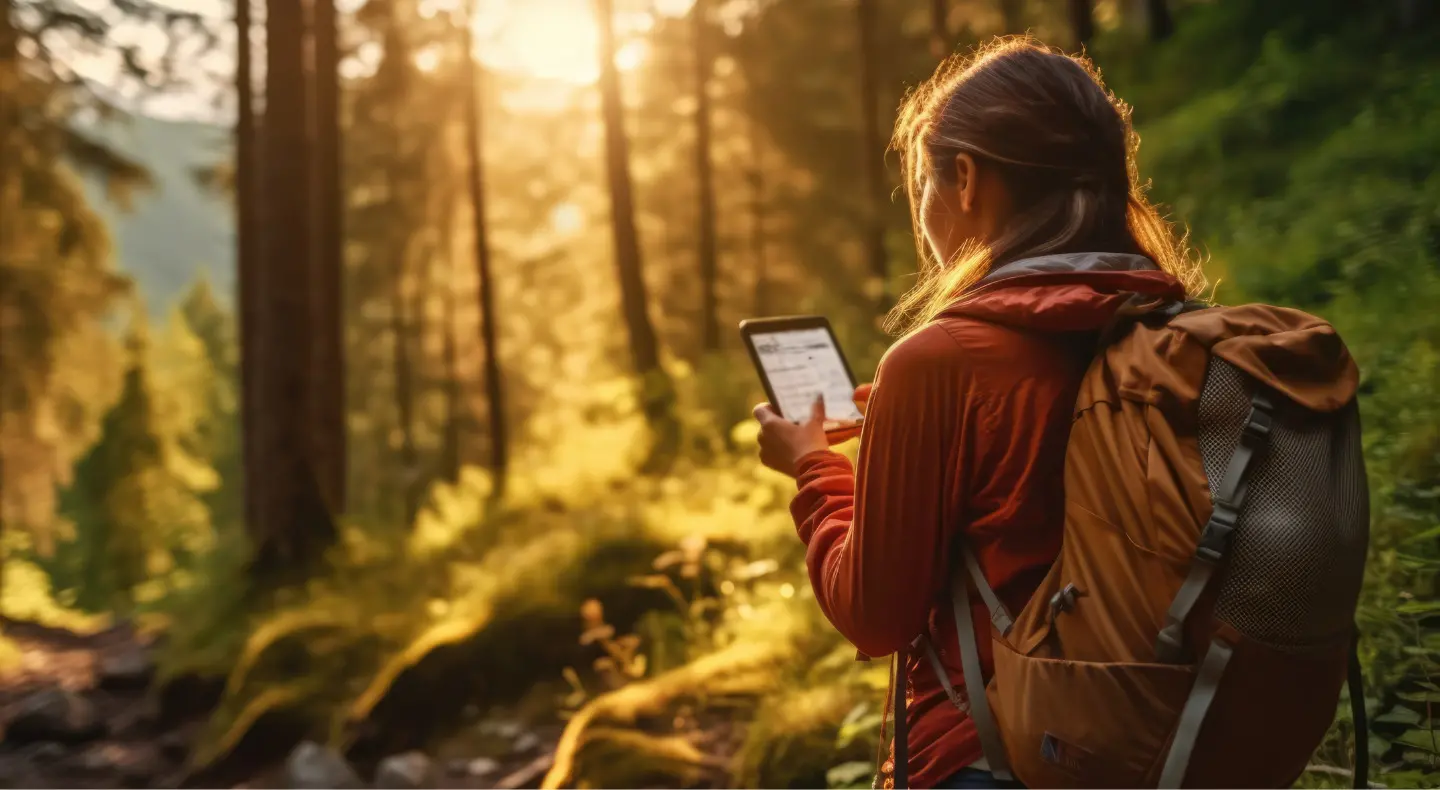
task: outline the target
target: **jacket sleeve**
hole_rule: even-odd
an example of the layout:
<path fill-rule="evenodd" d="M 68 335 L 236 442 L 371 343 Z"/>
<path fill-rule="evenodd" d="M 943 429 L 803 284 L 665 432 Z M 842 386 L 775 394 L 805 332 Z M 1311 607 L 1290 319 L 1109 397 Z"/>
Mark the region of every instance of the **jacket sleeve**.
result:
<path fill-rule="evenodd" d="M 963 441 L 959 431 L 966 374 L 957 344 L 941 327 L 933 326 L 902 341 L 882 361 L 868 408 L 855 470 L 845 457 L 830 451 L 815 452 L 800 460 L 797 477 L 799 490 L 790 507 L 801 538 L 807 545 L 807 568 L 818 602 L 830 622 L 866 656 L 884 656 L 906 645 L 924 630 L 930 608 L 944 581 L 948 554 L 948 528 L 962 508 L 962 475 L 956 443 Z"/>

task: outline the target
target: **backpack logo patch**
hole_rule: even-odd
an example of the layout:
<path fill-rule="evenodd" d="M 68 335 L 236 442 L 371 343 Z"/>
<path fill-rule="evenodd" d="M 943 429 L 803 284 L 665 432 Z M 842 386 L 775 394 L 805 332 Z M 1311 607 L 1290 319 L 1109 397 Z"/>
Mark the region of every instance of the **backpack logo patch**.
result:
<path fill-rule="evenodd" d="M 1047 731 L 1042 738 L 1041 749 L 1041 756 L 1046 762 L 1066 770 L 1074 772 L 1084 771 L 1084 766 L 1092 755 L 1086 750 L 1063 741 Z"/>

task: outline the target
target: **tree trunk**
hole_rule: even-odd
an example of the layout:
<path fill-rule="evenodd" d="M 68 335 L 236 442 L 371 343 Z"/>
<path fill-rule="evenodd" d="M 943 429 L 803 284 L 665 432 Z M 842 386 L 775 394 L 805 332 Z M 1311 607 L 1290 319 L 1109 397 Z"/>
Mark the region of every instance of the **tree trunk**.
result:
<path fill-rule="evenodd" d="M 452 252 L 447 251 L 443 258 L 449 275 L 439 285 L 443 295 L 443 356 L 445 396 L 445 423 L 443 428 L 444 442 L 441 462 L 443 478 L 452 483 L 458 482 L 461 463 L 462 424 L 461 415 L 461 389 L 458 364 L 456 304 L 457 299 L 453 285 L 455 272 L 455 260 Z M 448 232 L 443 238 L 450 238 Z"/>
<path fill-rule="evenodd" d="M 1068 0 L 1068 7 L 1072 30 L 1078 49 L 1085 47 L 1092 40 L 1094 33 L 1093 0 Z"/>
<path fill-rule="evenodd" d="M 953 47 L 948 19 L 949 13 L 949 0 L 931 0 L 930 8 L 931 14 L 931 47 L 933 57 L 938 60 L 942 60 L 950 55 Z"/>
<path fill-rule="evenodd" d="M 399 456 L 401 468 L 400 481 L 404 505 L 403 516 L 405 523 L 410 524 L 418 512 L 417 480 L 419 479 L 417 450 L 414 435 L 414 411 L 412 393 L 414 375 L 409 350 L 411 327 L 407 319 L 407 306 L 404 264 L 406 256 L 402 245 L 396 245 L 401 251 L 395 257 L 394 279 L 391 288 L 391 325 L 394 402 L 400 434 Z"/>
<path fill-rule="evenodd" d="M 391 279 L 389 284 L 392 396 L 399 436 L 397 481 L 402 505 L 401 520 L 411 526 L 419 510 L 423 477 L 420 467 L 416 436 L 414 397 L 415 364 L 411 354 L 412 338 L 419 335 L 417 311 L 411 311 L 410 250 L 411 195 L 407 194 L 406 185 L 415 183 L 414 161 L 408 154 L 393 109 L 386 126 L 391 154 L 385 158 L 386 199 L 389 215 L 395 219 L 382 254 L 391 262 Z M 377 80 L 384 84 L 391 96 L 402 97 L 408 94 L 412 55 L 403 31 L 404 19 L 394 3 L 389 8 L 390 17 L 383 33 L 383 58 L 377 70 Z"/>
<path fill-rule="evenodd" d="M 260 229 L 255 221 L 256 204 L 256 179 L 261 165 L 256 157 L 257 129 L 254 109 L 253 30 L 251 0 L 236 0 L 237 51 L 236 72 L 237 112 L 234 161 L 237 260 L 238 320 L 242 334 L 239 345 L 241 364 L 241 439 L 245 523 L 258 526 L 263 516 L 258 508 L 260 480 L 253 472 L 261 462 L 258 456 L 260 446 L 256 408 L 258 404 L 257 388 L 263 371 L 258 363 L 259 339 L 254 332 L 258 325 L 260 265 L 256 256 L 261 244 Z"/>
<path fill-rule="evenodd" d="M 751 248 L 754 270 L 753 310 L 756 317 L 768 316 L 768 263 L 767 256 L 768 248 L 765 219 L 765 182 L 758 124 L 752 122 L 749 129 L 751 164 L 749 179 L 751 190 Z"/>
<path fill-rule="evenodd" d="M 696 134 L 696 164 L 698 199 L 698 256 L 701 293 L 701 309 L 702 349 L 706 352 L 718 351 L 721 342 L 719 325 L 717 292 L 718 260 L 711 134 L 711 104 L 709 88 L 712 65 L 707 0 L 696 0 L 692 11 L 696 106 L 695 126 Z"/>
<path fill-rule="evenodd" d="M 1162 41 L 1170 37 L 1174 31 L 1174 21 L 1167 0 L 1146 0 L 1147 20 L 1150 38 L 1154 41 Z"/>
<path fill-rule="evenodd" d="M 415 272 L 412 281 L 401 284 L 397 290 L 396 306 L 403 317 L 402 334 L 397 340 L 397 406 L 403 426 L 402 461 L 405 465 L 404 482 L 405 523 L 412 527 L 425 498 L 426 492 L 433 478 L 433 471 L 428 463 L 422 462 L 419 435 L 420 418 L 416 406 L 416 392 L 425 386 L 425 347 L 429 329 L 426 310 L 427 296 L 422 278 Z M 411 260 L 411 247 L 408 241 L 402 245 L 403 252 L 397 257 L 398 261 L 407 262 Z M 405 277 L 403 268 L 396 276 Z M 423 263 L 424 257 L 416 256 L 417 261 Z"/>
<path fill-rule="evenodd" d="M 999 0 L 1002 23 L 1003 33 L 1008 34 L 1016 34 L 1024 32 L 1025 28 L 1023 18 L 1023 11 L 1022 0 Z"/>
<path fill-rule="evenodd" d="M 864 238 L 866 255 L 871 277 L 876 281 L 877 305 L 882 314 L 890 306 L 887 294 L 888 270 L 884 233 L 885 192 L 884 151 L 880 128 L 875 32 L 877 23 L 875 0 L 858 0 L 856 8 L 859 45 L 860 96 L 862 143 L 866 197 Z"/>
<path fill-rule="evenodd" d="M 2 616 L 5 584 L 5 568 L 8 555 L 6 540 L 7 532 L 4 440 L 5 436 L 4 421 L 8 402 L 4 384 L 8 377 L 5 361 L 5 328 L 8 320 L 4 314 L 5 302 L 0 298 L 0 616 Z M 0 255 L 8 255 L 9 245 L 7 216 L 13 216 L 10 212 L 10 179 L 9 167 L 13 159 L 11 151 L 11 133 L 17 122 L 12 116 L 12 104 L 0 100 Z M 10 0 L 0 0 L 0 97 L 15 89 L 8 83 L 18 77 L 17 32 L 12 24 Z M 0 633 L 3 633 L 3 617 L 0 617 Z M 0 260 L 0 269 L 7 262 Z"/>
<path fill-rule="evenodd" d="M 489 465 L 493 478 L 493 493 L 497 498 L 503 496 L 507 479 L 509 450 L 503 382 L 499 356 L 493 273 L 486 212 L 483 146 L 483 103 L 481 99 L 480 67 L 475 58 L 473 24 L 477 16 L 478 0 L 472 0 L 463 28 L 465 71 L 465 94 L 469 187 L 473 221 L 474 257 L 476 268 L 485 384 L 489 419 Z"/>
<path fill-rule="evenodd" d="M 258 299 L 252 325 L 242 330 L 243 339 L 259 343 L 245 376 L 255 376 L 255 404 L 251 412 L 259 451 L 247 454 L 247 475 L 255 481 L 256 505 L 255 537 L 257 570 L 303 572 L 335 538 L 335 484 L 328 476 L 344 463 L 315 457 L 317 448 L 343 448 L 343 437 L 316 439 L 336 423 L 331 418 L 314 425 L 312 417 L 340 405 L 326 400 L 330 393 L 319 390 L 312 369 L 317 349 L 333 348 L 331 334 L 339 332 L 338 315 L 321 315 L 312 309 L 315 289 L 339 287 L 314 259 L 315 147 L 310 132 L 311 95 L 306 63 L 307 41 L 304 6 L 294 0 L 269 0 L 266 21 L 266 110 L 264 120 L 263 200 L 256 202 L 265 209 L 264 254 L 255 256 L 254 290 Z"/>
<path fill-rule="evenodd" d="M 613 243 L 624 317 L 633 365 L 642 385 L 642 402 L 656 439 L 648 467 L 662 463 L 678 441 L 678 426 L 675 421 L 673 384 L 660 364 L 658 340 L 649 314 L 649 301 L 634 213 L 633 190 L 629 167 L 629 144 L 625 126 L 619 73 L 614 61 L 616 45 L 613 23 L 613 0 L 595 0 L 600 32 L 600 87 L 605 134 L 605 155 L 611 201 Z"/>
<path fill-rule="evenodd" d="M 312 0 L 314 71 L 314 171 L 316 184 L 314 194 L 314 279 L 310 293 L 310 331 L 312 335 L 309 366 L 312 395 L 309 402 L 310 450 L 324 502 L 332 514 L 345 511 L 346 451 L 345 394 L 343 363 L 343 324 L 341 311 L 344 276 L 344 213 L 338 31 L 334 0 Z"/>

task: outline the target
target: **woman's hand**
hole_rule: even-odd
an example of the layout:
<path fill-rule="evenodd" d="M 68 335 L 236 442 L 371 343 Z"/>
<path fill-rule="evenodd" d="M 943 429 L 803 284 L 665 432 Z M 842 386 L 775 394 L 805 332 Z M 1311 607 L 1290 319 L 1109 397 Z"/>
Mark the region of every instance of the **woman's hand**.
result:
<path fill-rule="evenodd" d="M 781 416 L 773 406 L 765 402 L 755 407 L 754 416 L 760 422 L 759 444 L 761 461 L 767 467 L 791 477 L 795 476 L 797 462 L 804 456 L 850 439 L 860 433 L 860 426 L 846 427 L 828 432 L 824 429 L 825 415 L 823 398 L 817 397 L 808 421 L 798 424 L 792 423 Z M 872 386 L 867 384 L 857 388 L 854 399 L 860 411 L 864 414 Z"/>

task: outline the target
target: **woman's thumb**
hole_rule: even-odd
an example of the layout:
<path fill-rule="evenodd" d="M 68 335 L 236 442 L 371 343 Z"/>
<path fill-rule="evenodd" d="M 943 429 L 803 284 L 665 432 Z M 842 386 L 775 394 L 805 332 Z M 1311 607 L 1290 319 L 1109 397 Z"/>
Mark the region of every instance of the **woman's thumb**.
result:
<path fill-rule="evenodd" d="M 825 418 L 825 410 L 824 395 L 817 395 L 811 410 L 811 420 L 815 422 L 823 422 Z"/>

